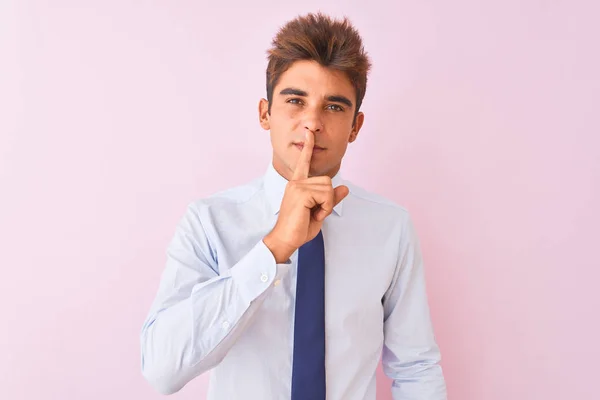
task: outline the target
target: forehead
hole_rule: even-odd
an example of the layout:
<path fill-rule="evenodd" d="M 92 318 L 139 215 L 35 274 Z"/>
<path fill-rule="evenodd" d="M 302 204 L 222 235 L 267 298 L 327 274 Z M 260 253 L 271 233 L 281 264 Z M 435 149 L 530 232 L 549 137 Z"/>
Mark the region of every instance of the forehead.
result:
<path fill-rule="evenodd" d="M 344 72 L 325 67 L 314 61 L 302 60 L 293 63 L 281 76 L 274 90 L 276 95 L 282 89 L 290 87 L 303 90 L 307 92 L 309 96 L 319 96 L 342 95 L 350 98 L 354 98 L 354 89 L 348 77 Z"/>

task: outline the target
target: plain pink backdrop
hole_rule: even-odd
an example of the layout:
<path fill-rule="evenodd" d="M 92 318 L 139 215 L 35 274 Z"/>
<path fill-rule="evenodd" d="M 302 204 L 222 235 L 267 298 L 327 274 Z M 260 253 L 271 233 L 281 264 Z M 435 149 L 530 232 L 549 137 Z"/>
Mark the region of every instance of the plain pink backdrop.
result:
<path fill-rule="evenodd" d="M 422 241 L 433 320 L 442 353 L 450 400 L 598 399 L 599 320 L 600 130 L 600 60 L 598 48 L 600 6 L 594 1 L 435 1 L 306 1 L 301 3 L 270 1 L 235 2 L 31 1 L 3 0 L 0 9 L 0 298 L 2 310 L 0 337 L 0 385 L 3 399 L 46 400 L 160 399 L 140 374 L 139 333 L 164 265 L 166 245 L 188 201 L 246 181 L 263 173 L 270 158 L 269 134 L 258 127 L 257 102 L 264 94 L 265 51 L 278 27 L 296 14 L 320 9 L 337 16 L 348 15 L 361 32 L 374 64 L 364 104 L 366 122 L 358 141 L 350 146 L 344 165 L 345 176 L 406 206 L 411 211 Z M 201 376 L 172 398 L 194 400 L 205 399 L 207 377 Z M 389 399 L 389 381 L 380 374 L 379 399 Z"/>

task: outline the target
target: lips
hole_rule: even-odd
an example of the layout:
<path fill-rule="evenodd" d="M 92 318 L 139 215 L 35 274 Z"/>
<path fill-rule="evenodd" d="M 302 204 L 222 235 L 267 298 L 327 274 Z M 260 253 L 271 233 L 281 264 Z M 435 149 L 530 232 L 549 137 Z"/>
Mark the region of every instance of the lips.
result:
<path fill-rule="evenodd" d="M 322 151 L 326 149 L 319 146 L 315 145 L 313 148 L 313 153 L 317 152 L 321 152 Z M 304 143 L 294 143 L 294 147 L 295 146 L 300 150 L 302 150 L 304 146 Z"/>

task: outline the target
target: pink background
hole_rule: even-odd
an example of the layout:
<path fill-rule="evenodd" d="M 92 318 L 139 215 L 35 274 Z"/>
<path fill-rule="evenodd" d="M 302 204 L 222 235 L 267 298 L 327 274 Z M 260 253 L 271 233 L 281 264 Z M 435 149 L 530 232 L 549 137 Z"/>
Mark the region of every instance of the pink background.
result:
<path fill-rule="evenodd" d="M 258 126 L 257 102 L 264 94 L 265 52 L 277 27 L 297 14 L 315 10 L 350 16 L 361 33 L 374 64 L 364 105 L 367 120 L 358 141 L 351 145 L 344 164 L 345 176 L 406 206 L 411 212 L 422 240 L 432 312 L 451 399 L 470 400 L 597 399 L 600 322 L 598 232 L 600 221 L 600 91 L 597 18 L 600 8 L 595 1 L 471 1 L 333 2 L 238 1 L 234 2 L 31 1 L 3 0 L 0 6 L 0 299 L 2 309 L 0 337 L 0 385 L 3 399 L 159 399 L 140 374 L 139 333 L 164 264 L 166 246 L 188 201 L 254 178 L 265 170 L 270 154 L 269 135 Z M 195 380 L 173 398 L 204 400 L 207 377 Z M 379 399 L 389 399 L 388 380 L 381 376 Z"/>

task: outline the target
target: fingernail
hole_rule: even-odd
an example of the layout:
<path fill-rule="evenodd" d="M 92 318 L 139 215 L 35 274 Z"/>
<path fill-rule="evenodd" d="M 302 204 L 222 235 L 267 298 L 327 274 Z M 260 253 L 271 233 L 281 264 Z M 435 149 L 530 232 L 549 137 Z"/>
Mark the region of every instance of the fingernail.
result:
<path fill-rule="evenodd" d="M 308 140 L 309 138 L 309 132 L 307 131 L 305 131 L 305 139 Z"/>

